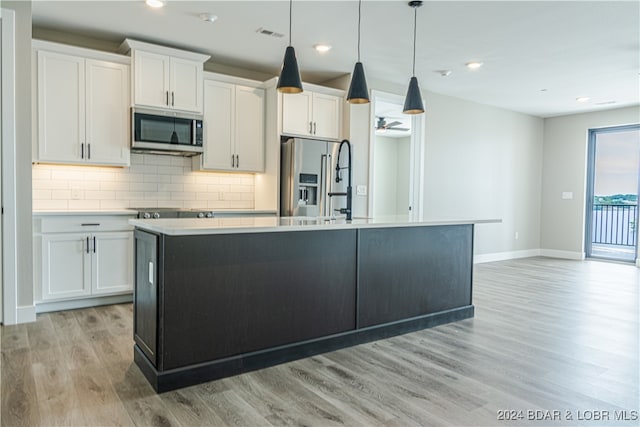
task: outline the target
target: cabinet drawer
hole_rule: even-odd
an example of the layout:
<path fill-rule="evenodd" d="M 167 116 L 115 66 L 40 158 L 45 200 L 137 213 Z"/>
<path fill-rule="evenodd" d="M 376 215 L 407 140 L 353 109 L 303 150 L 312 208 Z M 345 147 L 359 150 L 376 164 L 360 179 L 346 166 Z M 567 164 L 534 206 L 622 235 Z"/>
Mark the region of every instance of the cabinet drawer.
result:
<path fill-rule="evenodd" d="M 115 231 L 131 231 L 134 227 L 127 222 L 134 217 L 135 216 L 103 216 L 99 215 L 83 216 L 64 216 L 36 218 L 34 222 L 34 231 L 44 233 L 77 232 L 92 232 Z"/>

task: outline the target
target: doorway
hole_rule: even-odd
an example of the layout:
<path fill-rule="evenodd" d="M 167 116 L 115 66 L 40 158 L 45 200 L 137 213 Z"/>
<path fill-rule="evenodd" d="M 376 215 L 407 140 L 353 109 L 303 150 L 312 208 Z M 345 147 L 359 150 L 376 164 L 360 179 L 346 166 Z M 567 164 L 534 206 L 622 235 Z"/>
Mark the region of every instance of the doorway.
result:
<path fill-rule="evenodd" d="M 640 125 L 631 125 L 589 130 L 588 164 L 587 175 L 585 252 L 587 257 L 606 259 L 627 262 L 635 262 L 638 258 L 638 194 L 640 190 Z"/>
<path fill-rule="evenodd" d="M 370 179 L 369 216 L 376 218 L 387 216 L 407 216 L 418 218 L 422 213 L 423 137 L 423 116 L 407 115 L 402 112 L 404 97 L 372 90 L 370 165 Z"/>

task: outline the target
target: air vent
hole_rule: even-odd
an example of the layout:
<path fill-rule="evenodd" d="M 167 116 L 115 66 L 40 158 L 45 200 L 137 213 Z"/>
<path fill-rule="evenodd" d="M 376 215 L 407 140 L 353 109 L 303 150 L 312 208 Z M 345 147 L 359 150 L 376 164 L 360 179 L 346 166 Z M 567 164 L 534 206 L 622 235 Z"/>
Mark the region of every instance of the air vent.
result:
<path fill-rule="evenodd" d="M 269 30 L 262 27 L 259 28 L 255 31 L 260 34 L 277 38 L 281 38 L 284 37 L 284 34 Z"/>

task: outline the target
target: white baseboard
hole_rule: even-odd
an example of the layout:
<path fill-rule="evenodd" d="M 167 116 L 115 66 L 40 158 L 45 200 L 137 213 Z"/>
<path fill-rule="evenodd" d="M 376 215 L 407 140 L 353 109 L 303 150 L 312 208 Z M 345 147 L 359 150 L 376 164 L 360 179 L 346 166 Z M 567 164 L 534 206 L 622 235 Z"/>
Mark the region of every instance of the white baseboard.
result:
<path fill-rule="evenodd" d="M 540 256 L 541 254 L 539 249 L 532 249 L 526 250 L 513 251 L 494 253 L 475 255 L 474 258 L 474 263 L 483 263 L 499 261 L 507 260 L 511 259 L 526 258 L 531 257 Z"/>
<path fill-rule="evenodd" d="M 35 322 L 36 320 L 36 309 L 34 304 L 30 306 L 21 306 L 17 307 L 16 313 L 17 317 L 17 324 Z"/>
<path fill-rule="evenodd" d="M 36 306 L 35 311 L 39 313 L 86 308 L 96 306 L 132 302 L 133 298 L 132 292 L 127 294 L 111 296 L 89 298 L 63 301 L 43 302 L 38 302 Z"/>
<path fill-rule="evenodd" d="M 566 259 L 575 260 L 585 260 L 585 252 L 578 252 L 566 251 L 547 249 L 540 249 L 540 255 L 545 257 L 554 258 Z"/>

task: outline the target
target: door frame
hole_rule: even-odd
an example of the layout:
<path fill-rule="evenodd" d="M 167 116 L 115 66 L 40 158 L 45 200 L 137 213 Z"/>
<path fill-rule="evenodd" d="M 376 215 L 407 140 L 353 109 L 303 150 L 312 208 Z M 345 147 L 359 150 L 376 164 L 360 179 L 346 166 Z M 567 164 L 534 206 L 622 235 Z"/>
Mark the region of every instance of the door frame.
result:
<path fill-rule="evenodd" d="M 614 133 L 627 130 L 640 130 L 640 124 L 632 124 L 630 125 L 609 126 L 600 128 L 594 128 L 588 129 L 588 136 L 586 181 L 585 214 L 585 233 L 584 242 L 585 257 L 588 258 L 592 257 L 593 200 L 595 187 L 596 140 L 597 134 Z M 639 249 L 640 235 L 640 227 L 636 226 L 635 264 L 640 267 Z M 637 193 L 640 197 L 640 169 L 638 172 L 638 182 Z M 637 207 L 636 212 L 640 211 Z M 639 219 L 636 218 L 636 224 Z"/>
<path fill-rule="evenodd" d="M 0 242 L 2 261 L 2 324 L 18 324 L 17 303 L 17 247 L 16 182 L 15 165 L 16 151 L 15 102 L 15 14 L 13 10 L 2 8 L 0 13 L 2 37 L 1 66 L 1 79 L 0 83 L 2 87 L 0 100 L 1 106 L 1 165 L 2 229 L 1 244 Z"/>
<path fill-rule="evenodd" d="M 424 211 L 424 181 L 425 123 L 424 114 L 420 114 L 411 116 L 410 161 L 409 202 L 411 207 L 410 218 L 421 219 Z M 369 181 L 368 216 L 373 216 L 373 201 L 375 192 L 373 175 L 374 173 L 375 145 L 376 101 L 385 101 L 400 105 L 404 104 L 404 98 L 403 96 L 377 90 L 371 90 L 371 102 L 369 128 Z"/>

